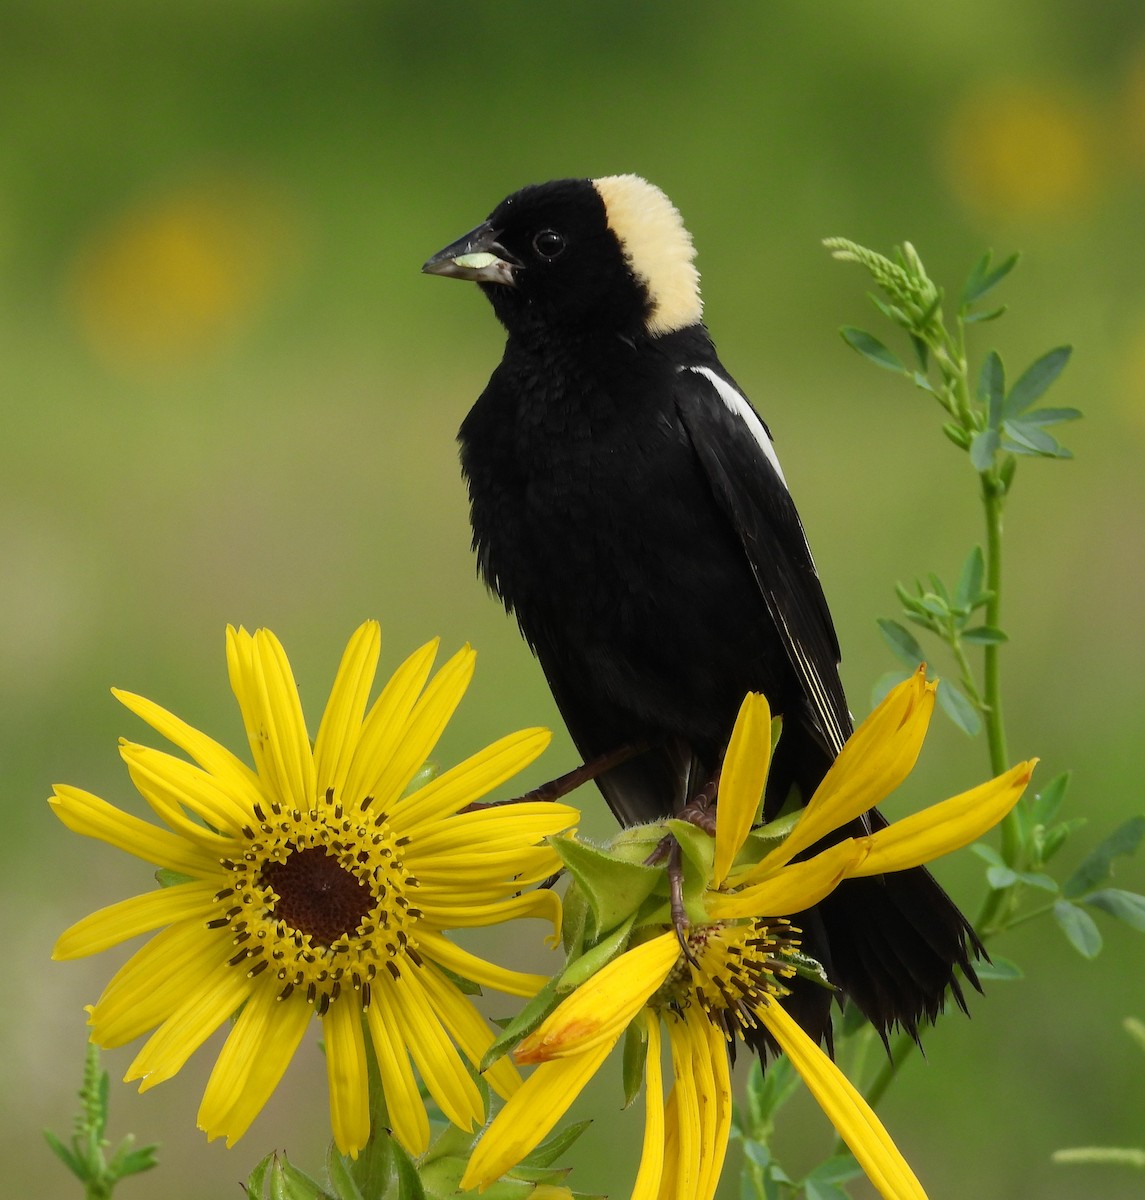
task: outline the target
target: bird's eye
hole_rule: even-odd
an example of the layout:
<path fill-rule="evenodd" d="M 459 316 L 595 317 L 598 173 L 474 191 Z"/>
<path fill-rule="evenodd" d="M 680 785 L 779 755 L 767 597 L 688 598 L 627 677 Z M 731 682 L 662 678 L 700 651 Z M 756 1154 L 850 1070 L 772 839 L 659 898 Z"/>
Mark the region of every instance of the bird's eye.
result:
<path fill-rule="evenodd" d="M 549 229 L 538 232 L 532 239 L 533 248 L 539 256 L 547 260 L 552 260 L 559 256 L 566 248 L 566 240 L 564 236 L 556 231 Z"/>

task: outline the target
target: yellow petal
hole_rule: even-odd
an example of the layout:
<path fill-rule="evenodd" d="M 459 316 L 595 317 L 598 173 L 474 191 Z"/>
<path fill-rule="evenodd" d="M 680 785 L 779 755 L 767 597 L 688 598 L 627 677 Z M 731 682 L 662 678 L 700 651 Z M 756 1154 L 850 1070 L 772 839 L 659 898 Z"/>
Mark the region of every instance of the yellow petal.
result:
<path fill-rule="evenodd" d="M 488 855 L 469 856 L 469 862 L 460 857 L 452 857 L 444 868 L 435 860 L 422 860 L 416 877 L 428 892 L 432 887 L 441 898 L 469 895 L 491 888 L 499 896 L 510 894 L 525 885 L 545 878 L 561 869 L 561 860 L 550 847 L 541 846 L 533 848 L 498 851 Z"/>
<path fill-rule="evenodd" d="M 187 820 L 181 809 L 189 809 L 215 830 L 234 837 L 252 819 L 253 807 L 246 807 L 212 775 L 201 768 L 167 753 L 126 741 L 120 741 L 120 752 L 138 789 L 159 816 L 177 831 L 209 844 L 208 830 Z"/>
<path fill-rule="evenodd" d="M 769 1003 L 759 1011 L 762 1020 L 807 1085 L 809 1089 L 884 1200 L 925 1200 L 925 1193 L 908 1165 L 871 1109 L 841 1071 L 778 1003 Z"/>
<path fill-rule="evenodd" d="M 895 822 L 865 839 L 871 853 L 847 874 L 863 876 L 907 869 L 935 859 L 973 842 L 1003 818 L 1013 807 L 1024 792 L 1037 759 L 1016 765 L 1009 771 L 975 788 Z"/>
<path fill-rule="evenodd" d="M 210 1140 L 224 1135 L 230 1147 L 244 1134 L 278 1085 L 309 1024 L 313 1011 L 300 995 L 295 1000 L 279 1001 L 274 987 L 264 985 L 255 988 L 239 1014 L 210 1075 L 198 1113 L 197 1123 Z"/>
<path fill-rule="evenodd" d="M 677 1200 L 678 1195 L 677 1182 L 677 1173 L 679 1157 L 679 1135 L 676 1090 L 674 1086 L 669 1093 L 665 1105 L 665 1122 L 664 1161 L 658 1200 Z M 678 1200 L 689 1200 L 686 1196 Z"/>
<path fill-rule="evenodd" d="M 513 971 L 493 964 L 457 946 L 442 934 L 419 928 L 417 937 L 420 950 L 424 956 L 465 979 L 483 986 L 489 986 L 507 994 L 531 998 L 549 981 L 548 976 Z"/>
<path fill-rule="evenodd" d="M 216 881 L 186 883 L 159 889 L 106 906 L 75 923 L 60 936 L 53 949 L 52 957 L 58 960 L 76 958 L 97 953 L 132 937 L 197 916 L 206 917 L 214 913 L 213 897 L 218 888 Z"/>
<path fill-rule="evenodd" d="M 411 654 L 393 674 L 372 706 L 363 722 L 357 748 L 345 783 L 345 794 L 350 804 L 372 794 L 373 784 L 385 769 L 405 735 L 410 714 L 430 672 L 440 640 L 434 639 Z"/>
<path fill-rule="evenodd" d="M 380 986 L 374 989 L 371 1002 L 366 1011 L 368 1025 L 375 1051 L 389 1118 L 395 1137 L 408 1153 L 416 1157 L 428 1149 L 430 1132 L 428 1117 L 409 1060 L 407 1049 L 399 1034 L 397 1020 L 388 987 Z"/>
<path fill-rule="evenodd" d="M 357 998 L 351 994 L 342 996 L 332 1002 L 322 1018 L 333 1136 L 339 1151 L 353 1158 L 365 1144 L 370 1134 L 370 1118 L 366 1060 L 361 1008 Z"/>
<path fill-rule="evenodd" d="M 191 876 L 208 878 L 218 875 L 218 861 L 185 839 L 122 811 L 98 797 L 81 789 L 65 785 L 57 785 L 49 804 L 63 824 L 74 832 L 103 841 L 149 863 Z"/>
<path fill-rule="evenodd" d="M 206 771 L 243 811 L 250 812 L 263 795 L 257 778 L 252 770 L 229 750 L 148 699 L 119 689 L 112 689 L 113 695 L 126 707 L 187 754 Z"/>
<path fill-rule="evenodd" d="M 444 773 L 397 803 L 403 828 L 413 836 L 418 826 L 435 822 L 455 813 L 467 804 L 477 801 L 528 766 L 546 749 L 551 740 L 550 730 L 538 727 L 523 730 L 504 737 Z"/>
<path fill-rule="evenodd" d="M 701 1127 L 696 1075 L 694 1069 L 692 1046 L 692 1032 L 689 1022 L 683 1018 L 670 1018 L 668 1028 L 674 1079 L 673 1091 L 676 1103 L 676 1130 L 678 1143 L 675 1184 L 677 1200 L 700 1200 L 698 1189 L 701 1170 Z"/>
<path fill-rule="evenodd" d="M 692 1007 L 683 1016 L 690 1028 L 691 1071 L 696 1081 L 696 1097 L 699 1102 L 700 1129 L 699 1156 L 699 1175 L 696 1182 L 696 1200 L 712 1200 L 723 1170 L 731 1127 L 731 1077 L 724 1036 L 700 1008 Z"/>
<path fill-rule="evenodd" d="M 272 631 L 261 629 L 254 634 L 253 681 L 258 703 L 257 711 L 262 723 L 259 729 L 262 758 L 260 774 L 265 774 L 267 767 L 278 797 L 301 808 L 311 804 L 316 794 L 316 783 L 312 751 L 296 683 L 283 647 Z"/>
<path fill-rule="evenodd" d="M 665 1148 L 665 1118 L 661 1055 L 660 1018 L 649 1008 L 642 1014 L 647 1035 L 647 1050 L 645 1066 L 645 1128 L 642 1154 L 631 1200 L 657 1200 L 664 1166 Z"/>
<path fill-rule="evenodd" d="M 601 969 L 560 1004 L 518 1047 L 514 1057 L 520 1063 L 531 1063 L 578 1054 L 602 1043 L 613 1044 L 662 984 L 680 957 L 680 948 L 675 932 L 668 932 L 625 952 Z"/>
<path fill-rule="evenodd" d="M 428 683 L 412 710 L 400 741 L 378 775 L 365 780 L 365 794 L 374 796 L 379 807 L 386 810 L 397 802 L 414 776 L 432 752 L 463 696 L 472 677 L 476 656 L 474 651 L 467 645 L 446 662 Z"/>
<path fill-rule="evenodd" d="M 712 1065 L 715 1108 L 714 1127 L 711 1144 L 711 1152 L 708 1158 L 708 1175 L 705 1185 L 708 1197 L 714 1195 L 721 1176 L 732 1126 L 733 1104 L 730 1061 L 726 1042 L 720 1030 L 708 1020 L 703 1022 L 703 1031 L 708 1043 L 708 1058 Z"/>
<path fill-rule="evenodd" d="M 419 978 L 435 1011 L 457 1045 L 476 1068 L 494 1040 L 494 1034 L 473 1004 L 454 983 L 426 961 Z M 503 1098 L 509 1098 L 521 1085 L 521 1078 L 508 1055 L 503 1055 L 482 1074 L 493 1089 Z"/>
<path fill-rule="evenodd" d="M 195 1050 L 231 1016 L 237 1011 L 250 992 L 252 983 L 241 970 L 224 965 L 189 988 L 183 1002 L 163 1023 L 148 1040 L 133 1061 L 124 1077 L 125 1082 L 141 1079 L 140 1091 L 144 1091 L 176 1074 Z"/>
<path fill-rule="evenodd" d="M 926 682 L 923 668 L 919 672 L 896 687 L 850 737 L 785 840 L 762 860 L 761 866 L 768 869 L 787 862 L 829 833 L 876 806 L 908 776 L 917 759 L 933 712 L 935 685 Z"/>
<path fill-rule="evenodd" d="M 460 1129 L 469 1130 L 484 1119 L 483 1106 L 479 1092 L 461 1058 L 442 1026 L 424 989 L 417 971 L 405 968 L 390 990 L 399 1031 L 428 1090 L 448 1120 Z"/>
<path fill-rule="evenodd" d="M 424 916 L 435 925 L 444 928 L 482 927 L 520 918 L 540 918 L 551 922 L 555 934 L 559 936 L 562 912 L 560 896 L 548 889 L 537 889 L 499 901 L 482 903 L 459 903 L 451 906 L 432 904 L 419 899 Z"/>
<path fill-rule="evenodd" d="M 234 948 L 229 938 L 214 930 L 208 930 L 200 919 L 188 919 L 159 932 L 143 946 L 114 974 L 91 1012 L 92 1041 L 105 1048 L 122 1045 L 163 1023 L 183 1004 L 189 991 L 224 967 Z"/>
<path fill-rule="evenodd" d="M 460 1184 L 462 1189 L 484 1188 L 521 1161 L 540 1143 L 560 1119 L 603 1063 L 615 1044 L 614 1040 L 596 1045 L 585 1053 L 541 1064 L 506 1103 L 478 1142 Z"/>
<path fill-rule="evenodd" d="M 173 773 L 168 774 L 166 761 L 178 762 L 162 752 L 121 740 L 120 751 L 133 783 L 155 813 L 173 832 L 217 858 L 227 857 L 234 849 L 234 843 L 228 841 L 228 835 L 219 833 L 187 815 L 186 808 L 198 812 L 192 805 L 196 797 L 170 784 Z M 228 819 L 239 816 L 239 825 L 231 825 L 230 836 L 234 835 L 251 817 L 233 808 L 227 813 Z M 196 772 L 204 781 L 210 778 L 190 764 L 183 763 L 187 771 Z"/>
<path fill-rule="evenodd" d="M 376 621 L 366 621 L 351 636 L 342 658 L 315 740 L 314 756 L 317 786 L 320 793 L 333 786 L 337 796 L 342 796 L 360 733 L 380 654 L 381 638 L 380 627 Z"/>
<path fill-rule="evenodd" d="M 741 706 L 726 753 L 720 779 L 717 805 L 713 885 L 721 887 L 733 862 L 757 816 L 768 774 L 771 744 L 771 715 L 767 700 L 763 695 L 748 693 Z"/>
<path fill-rule="evenodd" d="M 845 876 L 855 873 L 866 852 L 866 841 L 857 842 L 853 839 L 846 839 L 809 859 L 780 867 L 762 882 L 725 893 L 709 893 L 705 898 L 706 909 L 713 919 L 722 920 L 746 917 L 775 917 L 801 912 L 817 903 L 830 893 Z M 749 872 L 747 878 L 754 877 L 754 872 Z"/>
<path fill-rule="evenodd" d="M 456 853 L 473 858 L 475 847 L 479 847 L 482 858 L 486 852 L 505 849 L 514 850 L 541 842 L 544 838 L 563 832 L 579 822 L 579 810 L 564 804 L 545 802 L 511 804 L 464 813 L 439 821 L 412 837 L 405 858 L 415 868 L 421 858 L 436 858 Z M 398 821 L 405 830 L 405 810 L 400 808 Z"/>

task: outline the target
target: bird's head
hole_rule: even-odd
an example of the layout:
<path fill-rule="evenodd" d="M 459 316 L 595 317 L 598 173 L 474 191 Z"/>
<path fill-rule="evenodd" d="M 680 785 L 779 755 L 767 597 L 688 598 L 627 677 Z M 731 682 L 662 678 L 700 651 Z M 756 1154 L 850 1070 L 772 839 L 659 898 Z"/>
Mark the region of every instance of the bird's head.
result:
<path fill-rule="evenodd" d="M 634 174 L 592 179 L 566 179 L 525 187 L 502 201 L 485 222 L 429 259 L 422 268 L 427 273 L 478 281 L 510 333 L 537 326 L 573 330 L 603 329 L 624 334 L 662 335 L 700 322 L 702 310 L 692 242 L 678 212 L 661 190 Z"/>

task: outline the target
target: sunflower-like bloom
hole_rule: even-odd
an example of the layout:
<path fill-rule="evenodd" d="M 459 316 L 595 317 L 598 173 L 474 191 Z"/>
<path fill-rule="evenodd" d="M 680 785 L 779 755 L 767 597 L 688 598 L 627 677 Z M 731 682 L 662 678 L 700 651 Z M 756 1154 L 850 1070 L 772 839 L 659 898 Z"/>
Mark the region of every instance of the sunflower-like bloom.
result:
<path fill-rule="evenodd" d="M 500 968 L 459 948 L 443 931 L 531 916 L 560 922 L 560 901 L 548 890 L 523 890 L 559 869 L 559 860 L 543 839 L 576 823 L 577 810 L 545 802 L 465 809 L 534 760 L 550 741 L 546 729 L 528 729 L 504 738 L 407 794 L 469 684 L 476 655 L 466 646 L 429 678 L 438 643 L 424 645 L 400 666 L 367 711 L 380 651 L 380 627 L 367 621 L 348 642 L 313 747 L 282 644 L 268 631 L 227 630 L 228 669 L 253 754 L 254 770 L 219 744 L 143 697 L 116 691 L 119 700 L 193 760 L 124 741 L 120 749 L 134 784 L 165 827 L 139 819 L 76 787 L 58 786 L 50 803 L 66 826 L 181 876 L 182 882 L 110 905 L 64 931 L 53 952 L 60 960 L 91 954 L 140 934 L 159 931 L 115 974 L 90 1012 L 91 1039 L 103 1047 L 120 1046 L 154 1029 L 126 1072 L 143 1090 L 173 1076 L 212 1033 L 238 1013 L 207 1084 L 197 1120 L 209 1137 L 241 1138 L 275 1088 L 315 1014 L 322 1022 L 334 1140 L 343 1153 L 356 1154 L 370 1135 L 366 1039 L 372 1041 L 394 1134 L 412 1155 L 427 1149 L 430 1126 L 413 1067 L 444 1114 L 464 1129 L 484 1120 L 483 1101 L 464 1060 L 479 1064 L 494 1035 L 450 974 L 518 996 L 533 995 L 545 978 Z M 494 1091 L 509 1097 L 521 1083 L 513 1065 L 504 1059 L 485 1074 Z"/>
<path fill-rule="evenodd" d="M 720 781 L 714 839 L 693 829 L 683 848 L 692 866 L 706 845 L 703 894 L 689 908 L 688 954 L 663 919 L 663 905 L 643 926 L 638 914 L 630 948 L 614 958 L 560 1004 L 517 1048 L 517 1062 L 540 1064 L 496 1117 L 473 1154 L 462 1186 L 483 1187 L 528 1153 L 560 1118 L 630 1025 L 637 1021 L 647 1043 L 645 1066 L 646 1116 L 644 1148 L 632 1200 L 711 1200 L 718 1182 L 729 1137 L 732 1101 L 727 1041 L 765 1030 L 788 1058 L 882 1196 L 902 1200 L 925 1197 L 920 1184 L 873 1112 L 839 1069 L 779 1003 L 796 968 L 799 938 L 787 917 L 818 903 L 845 877 L 908 869 L 969 843 L 1000 820 L 1016 803 L 1031 776 L 1032 761 L 864 838 L 848 838 L 798 863 L 792 858 L 882 800 L 914 766 L 933 709 L 934 687 L 920 674 L 896 688 L 851 737 L 790 832 L 763 856 L 745 846 L 763 795 L 770 752 L 770 714 L 763 696 L 748 695 L 737 719 Z M 665 1103 L 661 1057 L 662 1029 L 667 1031 L 674 1085 Z"/>

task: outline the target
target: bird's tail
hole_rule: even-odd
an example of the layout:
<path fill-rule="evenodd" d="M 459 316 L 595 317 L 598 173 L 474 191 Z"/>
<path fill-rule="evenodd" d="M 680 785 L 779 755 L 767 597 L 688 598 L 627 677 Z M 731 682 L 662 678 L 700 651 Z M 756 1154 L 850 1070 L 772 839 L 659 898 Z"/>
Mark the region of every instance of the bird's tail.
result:
<path fill-rule="evenodd" d="M 899 1027 L 917 1039 L 920 1026 L 937 1018 L 949 995 L 960 1008 L 966 1010 L 962 979 L 980 991 L 972 960 L 986 953 L 972 926 L 927 869 L 918 867 L 885 875 L 847 879 L 811 911 L 791 916 L 792 924 L 802 929 L 804 950 L 823 965 L 831 982 L 853 1001 L 885 1039 Z M 811 796 L 832 758 L 795 724 L 781 738 L 769 781 L 769 804 L 774 804 L 793 784 L 805 796 Z M 795 988 L 787 1006 L 811 1036 L 830 1041 L 830 993 L 811 984 Z M 808 854 L 847 836 L 861 837 L 888 825 L 878 810 L 841 828 Z M 775 798 L 770 796 L 773 783 L 779 785 Z"/>

